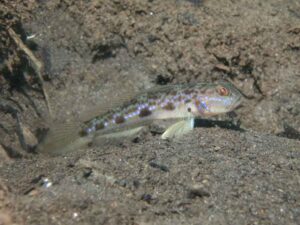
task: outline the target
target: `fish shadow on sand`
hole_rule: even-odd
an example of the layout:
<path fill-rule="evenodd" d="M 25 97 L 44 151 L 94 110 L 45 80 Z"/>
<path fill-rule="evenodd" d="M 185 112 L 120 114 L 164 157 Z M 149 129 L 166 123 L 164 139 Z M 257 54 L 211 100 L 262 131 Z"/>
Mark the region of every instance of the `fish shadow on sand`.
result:
<path fill-rule="evenodd" d="M 238 131 L 243 132 L 245 132 L 245 130 L 239 126 L 241 125 L 239 124 L 235 124 L 231 121 L 218 121 L 206 119 L 195 119 L 195 128 L 200 127 L 204 127 L 209 128 L 214 127 L 218 127 L 226 129 Z"/>

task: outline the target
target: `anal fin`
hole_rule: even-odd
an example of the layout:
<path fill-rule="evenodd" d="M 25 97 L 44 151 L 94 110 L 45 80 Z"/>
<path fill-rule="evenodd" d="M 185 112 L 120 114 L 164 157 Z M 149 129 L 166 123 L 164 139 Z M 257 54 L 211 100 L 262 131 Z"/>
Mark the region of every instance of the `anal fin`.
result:
<path fill-rule="evenodd" d="M 188 118 L 188 119 L 180 121 L 172 125 L 162 134 L 161 138 L 164 139 L 174 138 L 179 137 L 193 130 L 194 126 L 194 118 Z"/>
<path fill-rule="evenodd" d="M 101 143 L 103 139 L 116 139 L 121 138 L 130 137 L 136 134 L 144 128 L 144 126 L 139 126 L 141 127 L 137 127 L 130 129 L 116 132 L 100 135 L 95 135 L 95 136 L 92 142 L 93 142 L 93 144 L 97 143 Z"/>

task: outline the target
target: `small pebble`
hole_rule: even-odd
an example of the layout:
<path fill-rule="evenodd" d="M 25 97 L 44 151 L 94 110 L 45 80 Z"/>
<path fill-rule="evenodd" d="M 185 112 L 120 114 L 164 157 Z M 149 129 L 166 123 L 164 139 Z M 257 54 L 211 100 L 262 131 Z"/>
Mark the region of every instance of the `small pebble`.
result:
<path fill-rule="evenodd" d="M 206 197 L 210 197 L 210 194 L 204 187 L 200 186 L 195 186 L 191 188 L 188 191 L 188 198 L 193 199 L 198 197 L 201 198 Z"/>
<path fill-rule="evenodd" d="M 150 204 L 150 203 L 153 199 L 152 195 L 150 194 L 144 194 L 141 196 L 141 200 L 145 201 Z"/>
<path fill-rule="evenodd" d="M 149 162 L 149 165 L 154 168 L 157 168 L 165 172 L 169 172 L 169 170 L 167 166 L 157 163 L 152 161 L 153 162 Z"/>

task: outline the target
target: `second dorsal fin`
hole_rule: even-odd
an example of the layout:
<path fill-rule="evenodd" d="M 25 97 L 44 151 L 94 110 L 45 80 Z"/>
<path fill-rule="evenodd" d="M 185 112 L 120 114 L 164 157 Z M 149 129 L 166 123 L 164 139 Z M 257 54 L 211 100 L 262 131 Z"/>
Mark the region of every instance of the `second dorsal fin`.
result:
<path fill-rule="evenodd" d="M 110 95 L 109 98 L 103 99 L 102 99 L 96 104 L 85 111 L 79 116 L 80 121 L 85 122 L 86 122 L 97 116 L 103 115 L 104 114 L 110 111 L 127 103 L 133 99 L 138 95 L 138 91 L 135 91 L 134 88 L 128 88 L 128 89 L 121 91 L 114 95 Z"/>

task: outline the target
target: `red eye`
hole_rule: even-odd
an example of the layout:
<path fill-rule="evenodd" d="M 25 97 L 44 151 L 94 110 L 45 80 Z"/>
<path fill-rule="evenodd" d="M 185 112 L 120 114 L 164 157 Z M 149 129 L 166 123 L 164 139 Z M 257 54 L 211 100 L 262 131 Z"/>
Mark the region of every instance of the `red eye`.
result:
<path fill-rule="evenodd" d="M 227 88 L 223 87 L 219 87 L 218 89 L 218 93 L 222 96 L 228 96 L 229 94 L 229 90 Z"/>

